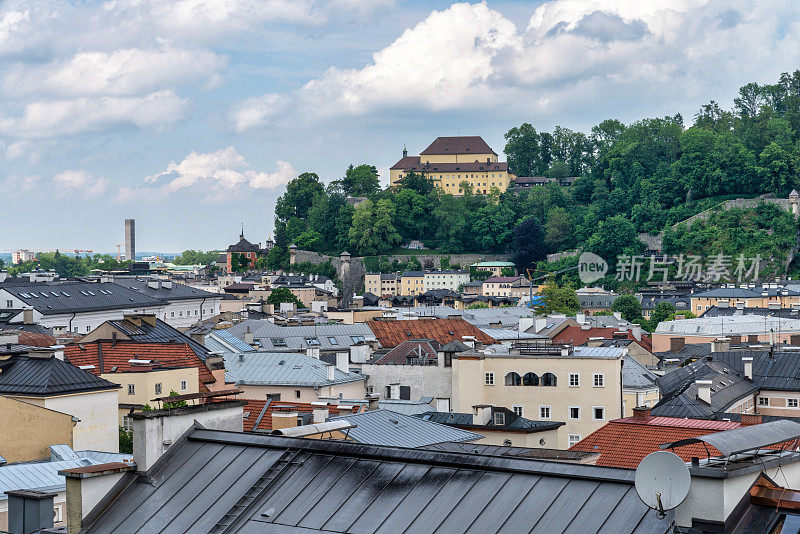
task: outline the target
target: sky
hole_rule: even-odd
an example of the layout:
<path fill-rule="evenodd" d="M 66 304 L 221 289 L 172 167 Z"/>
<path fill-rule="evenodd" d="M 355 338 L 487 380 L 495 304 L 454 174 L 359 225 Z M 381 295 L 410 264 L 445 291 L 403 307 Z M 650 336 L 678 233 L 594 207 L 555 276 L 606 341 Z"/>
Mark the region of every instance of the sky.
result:
<path fill-rule="evenodd" d="M 114 251 L 123 240 L 123 219 L 136 218 L 137 250 L 168 252 L 223 248 L 237 240 L 242 223 L 248 240 L 263 243 L 273 230 L 273 209 L 287 182 L 303 171 L 316 172 L 326 182 L 341 178 L 349 164 L 373 163 L 388 182 L 388 168 L 400 158 L 404 144 L 415 155 L 440 135 L 480 135 L 501 154 L 506 130 L 527 121 L 540 131 L 559 125 L 584 132 L 608 117 L 626 122 L 680 113 L 687 119 L 711 99 L 729 108 L 739 87 L 747 82 L 773 83 L 780 73 L 800 68 L 800 1 L 574 0 L 466 3 L 387 0 L 118 0 L 72 4 L 48 1 L 0 0 L 0 253 L 21 248 Z"/>

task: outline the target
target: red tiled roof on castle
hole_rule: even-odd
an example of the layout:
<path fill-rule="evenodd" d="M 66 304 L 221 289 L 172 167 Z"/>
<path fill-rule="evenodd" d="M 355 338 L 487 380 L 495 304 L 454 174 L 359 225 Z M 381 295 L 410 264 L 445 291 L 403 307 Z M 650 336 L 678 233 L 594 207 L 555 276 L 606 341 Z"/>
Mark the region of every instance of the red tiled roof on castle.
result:
<path fill-rule="evenodd" d="M 67 345 L 64 350 L 65 359 L 70 363 L 76 366 L 83 366 L 94 365 L 94 369 L 86 369 L 96 375 L 103 373 L 110 373 L 113 367 L 117 368 L 115 372 L 123 373 L 132 371 L 130 360 L 150 360 L 164 368 L 177 368 L 194 367 L 198 368 L 200 382 L 204 384 L 214 382 L 215 379 L 210 371 L 186 343 L 158 343 L 154 342 L 140 343 L 132 341 L 96 341 L 96 342 Z M 100 356 L 102 356 L 102 370 L 100 363 Z"/>
<path fill-rule="evenodd" d="M 309 403 L 292 402 L 274 401 L 247 399 L 243 411 L 248 415 L 244 420 L 243 430 L 247 432 L 258 431 L 272 431 L 272 412 L 278 409 L 286 409 L 286 407 L 299 413 L 312 413 L 314 409 L 313 405 Z M 358 413 L 362 408 L 361 406 L 353 405 L 351 410 L 340 410 L 338 404 L 328 404 L 327 407 L 330 417 Z M 261 414 L 268 402 L 270 403 L 263 415 Z"/>
<path fill-rule="evenodd" d="M 444 345 L 452 341 L 463 341 L 463 336 L 472 336 L 476 340 L 486 345 L 498 343 L 497 341 L 463 319 L 421 319 L 417 320 L 381 321 L 370 321 L 366 323 L 372 330 L 381 346 L 385 348 L 393 348 L 404 341 L 429 339 Z"/>
<path fill-rule="evenodd" d="M 420 155 L 438 155 L 461 154 L 492 154 L 497 155 L 480 136 L 457 136 L 455 137 L 439 137 L 420 153 Z"/>

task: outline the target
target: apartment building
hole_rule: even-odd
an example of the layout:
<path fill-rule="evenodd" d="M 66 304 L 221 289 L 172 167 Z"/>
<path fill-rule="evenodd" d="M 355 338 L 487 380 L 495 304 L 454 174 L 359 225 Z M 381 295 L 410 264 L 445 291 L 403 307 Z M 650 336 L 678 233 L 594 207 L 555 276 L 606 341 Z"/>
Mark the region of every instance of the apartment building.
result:
<path fill-rule="evenodd" d="M 487 278 L 482 285 L 482 294 L 485 296 L 495 296 L 513 298 L 520 298 L 524 296 L 530 296 L 530 283 L 526 278 L 519 276 L 498 276 Z"/>
<path fill-rule="evenodd" d="M 399 288 L 400 284 L 398 275 L 393 273 L 388 274 L 378 273 L 366 273 L 364 279 L 365 291 L 380 297 L 387 296 L 393 297 L 398 295 Z"/>
<path fill-rule="evenodd" d="M 439 271 L 425 271 L 423 280 L 425 291 L 438 290 L 444 289 L 457 292 L 463 284 L 470 282 L 470 275 L 468 271 L 452 270 L 443 270 Z"/>
<path fill-rule="evenodd" d="M 767 308 L 790 308 L 800 304 L 800 292 L 797 285 L 782 287 L 775 284 L 761 286 L 745 287 L 724 287 L 698 293 L 691 295 L 691 310 L 695 315 L 699 315 L 714 306 L 748 308 L 756 307 Z"/>
<path fill-rule="evenodd" d="M 560 429 L 558 448 L 566 449 L 610 421 L 623 416 L 622 387 L 622 361 L 626 350 L 614 347 L 580 347 L 521 342 L 510 348 L 496 346 L 455 354 L 453 358 L 453 411 L 471 413 L 474 406 L 491 405 L 509 407 L 516 414 L 535 421 L 563 421 L 567 424 Z"/>
<path fill-rule="evenodd" d="M 399 295 L 408 296 L 415 296 L 425 292 L 425 271 L 405 271 L 400 275 L 399 282 Z"/>

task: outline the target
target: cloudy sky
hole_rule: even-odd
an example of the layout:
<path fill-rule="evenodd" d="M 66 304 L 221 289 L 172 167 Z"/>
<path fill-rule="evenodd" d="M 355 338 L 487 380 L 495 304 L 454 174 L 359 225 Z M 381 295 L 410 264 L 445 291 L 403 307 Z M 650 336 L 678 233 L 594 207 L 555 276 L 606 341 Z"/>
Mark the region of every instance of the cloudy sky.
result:
<path fill-rule="evenodd" d="M 242 222 L 248 239 L 263 242 L 271 230 L 275 200 L 298 172 L 315 171 L 326 181 L 339 178 L 348 164 L 370 163 L 385 171 L 400 157 L 404 142 L 416 154 L 438 135 L 480 134 L 501 154 L 504 132 L 525 120 L 546 131 L 557 124 L 584 131 L 605 118 L 632 120 L 681 112 L 689 119 L 701 104 L 713 99 L 728 107 L 739 86 L 750 81 L 773 82 L 781 72 L 800 69 L 800 2 L 687 0 L 556 0 L 540 2 L 451 3 L 430 1 L 370 0 L 119 0 L 73 5 L 49 1 L 0 0 L 0 239 L 0 252 L 20 248 L 76 248 L 110 251 L 122 242 L 123 218 L 137 218 L 137 249 L 162 252 L 223 247 L 235 240 Z"/>

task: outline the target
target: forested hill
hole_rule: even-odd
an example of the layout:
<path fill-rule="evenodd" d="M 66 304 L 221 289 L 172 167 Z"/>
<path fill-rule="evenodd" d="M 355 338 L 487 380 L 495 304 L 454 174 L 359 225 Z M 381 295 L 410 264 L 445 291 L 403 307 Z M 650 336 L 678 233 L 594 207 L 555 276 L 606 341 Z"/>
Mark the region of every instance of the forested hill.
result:
<path fill-rule="evenodd" d="M 420 240 L 429 248 L 446 253 L 473 252 L 515 252 L 521 263 L 530 264 L 542 258 L 545 253 L 582 248 L 610 258 L 624 251 L 639 251 L 642 246 L 636 237 L 639 232 L 656 233 L 725 199 L 771 193 L 784 198 L 800 181 L 800 69 L 767 86 L 751 83 L 741 87 L 731 109 L 724 109 L 713 101 L 701 107 L 689 122 L 682 116 L 643 119 L 627 125 L 611 118 L 584 133 L 558 127 L 552 132 L 538 131 L 528 122 L 507 131 L 505 153 L 511 170 L 519 176 L 580 176 L 572 188 L 562 188 L 554 184 L 524 191 L 453 197 L 433 188 L 424 176 L 410 174 L 399 189 L 380 190 L 377 169 L 371 165 L 350 166 L 343 177 L 325 186 L 316 174 L 306 172 L 290 183 L 275 210 L 276 247 L 267 260 L 272 268 L 287 263 L 287 246 L 294 241 L 300 248 L 333 254 L 346 250 L 355 255 L 377 255 L 389 253 L 410 240 Z M 345 200 L 348 196 L 368 197 L 356 209 Z M 671 248 L 692 241 L 671 234 Z"/>

